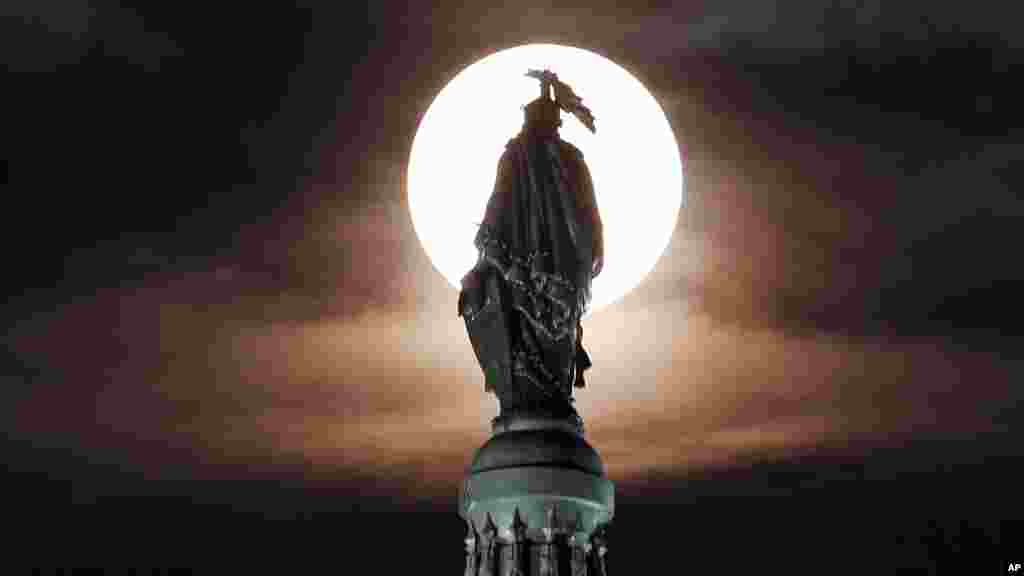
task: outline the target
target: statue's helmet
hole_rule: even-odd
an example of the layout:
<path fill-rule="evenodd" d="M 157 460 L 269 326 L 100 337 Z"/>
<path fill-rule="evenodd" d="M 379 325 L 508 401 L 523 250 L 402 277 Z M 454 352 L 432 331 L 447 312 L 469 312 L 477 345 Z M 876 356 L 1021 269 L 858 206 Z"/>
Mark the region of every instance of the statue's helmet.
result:
<path fill-rule="evenodd" d="M 529 130 L 548 131 L 555 132 L 562 124 L 560 117 L 560 108 L 558 104 L 550 98 L 545 96 L 541 96 L 528 104 L 524 107 L 524 128 Z"/>

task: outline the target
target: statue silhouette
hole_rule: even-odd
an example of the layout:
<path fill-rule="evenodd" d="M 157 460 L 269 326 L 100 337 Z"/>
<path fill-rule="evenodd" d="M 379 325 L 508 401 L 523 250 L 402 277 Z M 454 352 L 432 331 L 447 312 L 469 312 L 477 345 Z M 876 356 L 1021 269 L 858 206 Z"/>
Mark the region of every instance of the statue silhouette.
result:
<path fill-rule="evenodd" d="M 541 82 L 541 96 L 524 107 L 523 129 L 508 142 L 498 164 L 495 185 L 474 242 L 479 252 L 478 263 L 463 277 L 458 314 L 464 318 L 474 351 L 485 375 L 485 389 L 496 393 L 502 410 L 496 422 L 523 417 L 566 419 L 582 424 L 572 405 L 572 387 L 584 387 L 583 371 L 592 365 L 582 345 L 581 317 L 589 302 L 591 282 L 603 268 L 603 227 L 594 194 L 593 181 L 579 149 L 559 137 L 560 110 L 571 112 L 594 132 L 594 118 L 576 94 L 548 70 L 527 72 Z M 556 98 L 548 96 L 553 87 Z"/>

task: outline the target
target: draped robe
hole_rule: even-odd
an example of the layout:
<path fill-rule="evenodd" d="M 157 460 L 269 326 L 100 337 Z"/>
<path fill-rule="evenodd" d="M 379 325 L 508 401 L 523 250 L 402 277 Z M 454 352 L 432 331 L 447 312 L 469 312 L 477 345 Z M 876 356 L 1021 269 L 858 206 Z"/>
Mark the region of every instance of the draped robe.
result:
<path fill-rule="evenodd" d="M 466 321 L 471 340 L 486 377 L 486 389 L 497 393 L 503 414 L 516 412 L 558 417 L 575 416 L 571 396 L 572 385 L 582 386 L 581 371 L 591 364 L 582 346 L 580 319 L 589 302 L 594 258 L 603 257 L 603 232 L 590 173 L 579 150 L 553 133 L 542 135 L 525 130 L 509 141 L 499 162 L 494 188 L 474 242 L 481 255 L 476 266 L 465 276 L 458 311 Z"/>

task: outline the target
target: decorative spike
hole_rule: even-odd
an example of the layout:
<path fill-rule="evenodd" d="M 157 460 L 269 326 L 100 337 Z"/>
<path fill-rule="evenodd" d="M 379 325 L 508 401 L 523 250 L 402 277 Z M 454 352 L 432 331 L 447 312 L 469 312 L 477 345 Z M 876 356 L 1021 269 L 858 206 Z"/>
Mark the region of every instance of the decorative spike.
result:
<path fill-rule="evenodd" d="M 607 524 L 602 522 L 595 530 L 591 537 L 593 544 L 590 554 L 591 567 L 594 576 L 607 576 L 606 563 L 605 556 L 607 552 Z"/>
<path fill-rule="evenodd" d="M 577 537 L 573 536 L 573 544 L 570 549 L 570 576 L 587 576 L 587 551 L 584 545 L 576 543 Z"/>
<path fill-rule="evenodd" d="M 514 539 L 518 542 L 524 539 L 525 533 L 527 526 L 522 519 L 518 507 L 516 507 L 513 520 L 511 527 Z"/>
<path fill-rule="evenodd" d="M 547 542 L 551 542 L 558 527 L 558 523 L 557 510 L 556 506 L 552 505 L 547 509 L 546 518 L 546 523 L 542 530 L 544 537 Z"/>
<path fill-rule="evenodd" d="M 581 512 L 576 511 L 572 529 L 574 533 L 580 533 L 584 531 L 582 516 Z"/>
<path fill-rule="evenodd" d="M 526 554 L 523 553 L 525 539 L 526 525 L 523 521 L 518 507 L 516 507 L 511 527 L 513 541 L 511 545 L 512 557 L 512 567 L 511 576 L 526 576 Z"/>
<path fill-rule="evenodd" d="M 558 529 L 558 520 L 557 507 L 553 504 L 547 508 L 546 519 L 546 524 L 542 531 L 544 535 L 544 542 L 541 546 L 541 556 L 539 570 L 538 572 L 539 576 L 559 576 L 560 553 L 559 546 L 554 542 L 555 534 Z"/>
<path fill-rule="evenodd" d="M 494 522 L 490 512 L 487 512 L 485 524 L 483 531 L 484 535 L 491 539 L 497 534 L 497 527 Z"/>
<path fill-rule="evenodd" d="M 468 530 L 465 540 L 466 546 L 466 564 L 464 576 L 477 576 L 477 565 L 478 555 L 476 531 L 471 520 L 467 520 Z"/>
<path fill-rule="evenodd" d="M 497 528 L 490 513 L 488 511 L 486 518 L 485 524 L 482 532 L 485 537 L 481 550 L 479 568 L 479 576 L 496 576 L 498 564 Z"/>

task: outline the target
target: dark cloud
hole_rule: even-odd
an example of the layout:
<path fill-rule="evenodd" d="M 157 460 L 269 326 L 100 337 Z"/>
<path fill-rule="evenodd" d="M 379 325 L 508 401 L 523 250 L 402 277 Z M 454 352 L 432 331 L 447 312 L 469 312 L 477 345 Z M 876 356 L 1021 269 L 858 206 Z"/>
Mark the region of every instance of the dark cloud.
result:
<path fill-rule="evenodd" d="M 134 8 L 111 5 L 98 5 L 86 1 L 46 0 L 38 2 L 10 2 L 4 8 L 6 40 L 10 49 L 3 51 L 8 67 L 15 72 L 55 72 L 58 67 L 75 65 L 91 51 L 113 60 L 125 62 L 149 72 L 158 71 L 164 58 L 181 56 L 183 52 L 165 31 L 146 27 L 144 18 Z"/>

